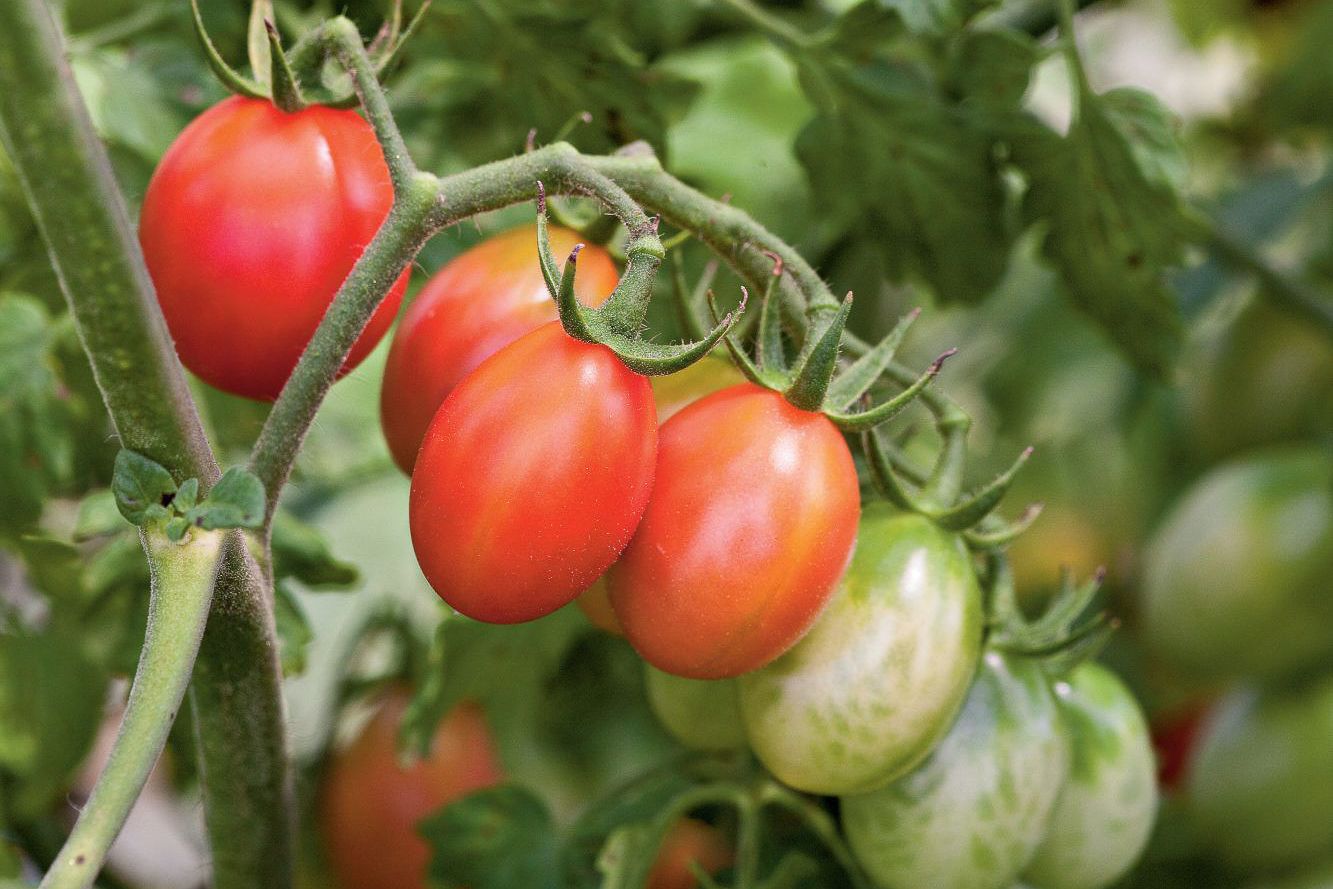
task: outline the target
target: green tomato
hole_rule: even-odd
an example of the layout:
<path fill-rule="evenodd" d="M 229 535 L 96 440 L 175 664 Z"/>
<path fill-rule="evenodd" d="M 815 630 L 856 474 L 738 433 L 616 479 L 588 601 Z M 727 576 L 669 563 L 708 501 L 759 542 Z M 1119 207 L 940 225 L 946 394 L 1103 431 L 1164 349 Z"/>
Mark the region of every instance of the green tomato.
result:
<path fill-rule="evenodd" d="M 1143 604 L 1143 630 L 1147 644 L 1163 660 L 1206 678 L 1248 676 L 1275 678 L 1298 673 L 1333 656 L 1333 588 L 1329 587 L 1333 566 L 1333 455 L 1315 448 L 1276 452 L 1226 465 L 1205 476 L 1182 499 L 1157 534 L 1148 551 Z"/>
<path fill-rule="evenodd" d="M 663 672 L 645 663 L 645 679 L 649 704 L 659 721 L 682 745 L 695 750 L 729 750 L 745 747 L 745 736 L 739 709 L 737 684 L 735 679 L 707 680 L 688 679 Z"/>
<path fill-rule="evenodd" d="M 1068 772 L 1068 741 L 1047 679 L 1035 661 L 986 651 L 961 713 L 940 744 L 917 769 L 879 791 L 841 798 L 843 826 L 851 849 L 868 874 L 884 889 L 1001 889 L 1009 888 L 1034 854 L 1045 833 L 1056 798 Z"/>
<path fill-rule="evenodd" d="M 1254 689 L 1239 689 L 1223 699 L 1204 726 L 1187 779 L 1184 799 L 1201 840 L 1234 866 L 1244 868 L 1271 868 L 1297 864 L 1333 850 L 1333 676 L 1326 676 L 1311 685 L 1295 690 L 1261 692 Z"/>
<path fill-rule="evenodd" d="M 1155 759 L 1145 718 L 1134 696 L 1114 674 L 1096 663 L 1084 663 L 1053 687 L 1070 741 L 1070 773 L 1058 797 L 1047 834 L 1024 875 L 1027 881 L 1040 889 L 1099 889 L 1116 881 L 1137 862 L 1151 833 L 1158 802 Z"/>
<path fill-rule="evenodd" d="M 831 795 L 865 792 L 879 788 L 918 764 L 940 740 L 959 711 L 976 668 L 981 643 L 982 598 L 969 555 L 959 540 L 918 515 L 895 515 L 888 505 L 876 502 L 863 511 L 854 558 L 837 592 L 807 637 L 772 664 L 740 677 L 742 714 L 750 744 L 765 766 L 780 780 L 803 791 Z"/>

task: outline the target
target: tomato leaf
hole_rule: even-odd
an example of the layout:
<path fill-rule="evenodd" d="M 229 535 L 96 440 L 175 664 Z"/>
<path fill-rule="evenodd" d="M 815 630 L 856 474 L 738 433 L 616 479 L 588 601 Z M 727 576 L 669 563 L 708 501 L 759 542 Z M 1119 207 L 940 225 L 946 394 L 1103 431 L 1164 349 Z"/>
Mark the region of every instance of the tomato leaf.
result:
<path fill-rule="evenodd" d="M 997 0 L 870 0 L 887 8 L 896 10 L 912 31 L 923 34 L 943 34 L 958 30 L 971 18 L 988 7 L 996 5 Z"/>
<path fill-rule="evenodd" d="M 1035 40 L 1025 34 L 1010 30 L 966 29 L 949 45 L 944 73 L 946 88 L 959 100 L 973 103 L 982 109 L 1013 110 L 1018 108 L 1029 86 L 1033 67 L 1041 57 L 1041 50 Z"/>
<path fill-rule="evenodd" d="M 86 495 L 79 505 L 79 510 L 73 535 L 75 541 L 85 541 L 100 537 L 118 533 L 128 530 L 125 520 L 120 512 L 113 492 L 108 489 L 97 489 Z"/>
<path fill-rule="evenodd" d="M 154 461 L 134 451 L 123 449 L 116 456 L 111 486 L 119 511 L 125 519 L 136 525 L 143 526 L 149 522 L 168 518 L 167 510 L 177 489 L 177 485 L 168 470 Z"/>
<path fill-rule="evenodd" d="M 557 889 L 560 885 L 556 868 L 557 846 L 554 824 L 547 806 L 528 790 L 512 784 L 479 791 L 461 799 L 419 824 L 418 831 L 433 849 L 429 872 L 431 879 L 450 885 L 463 885 L 476 889 L 508 889 L 520 886 L 530 889 Z"/>
<path fill-rule="evenodd" d="M 241 467 L 228 468 L 208 493 L 203 502 L 187 512 L 187 517 L 191 523 L 208 530 L 224 528 L 256 528 L 262 523 L 265 509 L 265 494 L 262 482 L 251 472 Z"/>
<path fill-rule="evenodd" d="M 1167 270 L 1180 261 L 1184 236 L 1178 195 L 1169 183 L 1176 174 L 1178 159 L 1173 142 L 1165 136 L 1166 112 L 1146 94 L 1115 94 L 1107 101 L 1086 91 L 1080 97 L 1079 112 L 1065 137 L 1027 117 L 1010 131 L 1013 159 L 1029 180 L 1023 210 L 1028 221 L 1043 223 L 1043 253 L 1061 274 L 1071 299 L 1103 327 L 1106 333 L 1138 367 L 1159 376 L 1165 375 L 1182 341 L 1181 314 L 1163 280 Z"/>
<path fill-rule="evenodd" d="M 317 529 L 297 519 L 285 511 L 279 511 L 274 518 L 271 540 L 276 577 L 281 578 L 290 577 L 300 581 L 303 586 L 313 589 L 344 589 L 358 582 L 360 574 L 355 565 L 338 559 L 333 555 L 325 538 Z"/>
<path fill-rule="evenodd" d="M 275 583 L 274 617 L 279 646 L 280 662 L 284 676 L 297 675 L 305 671 L 307 648 L 314 636 L 304 610 L 296 597 L 286 583 Z"/>

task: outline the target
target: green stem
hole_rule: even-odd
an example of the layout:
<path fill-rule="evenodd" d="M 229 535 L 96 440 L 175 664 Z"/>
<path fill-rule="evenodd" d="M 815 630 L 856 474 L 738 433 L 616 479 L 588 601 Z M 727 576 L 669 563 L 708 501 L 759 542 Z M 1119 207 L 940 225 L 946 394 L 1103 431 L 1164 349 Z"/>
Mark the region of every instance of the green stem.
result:
<path fill-rule="evenodd" d="M 324 24 L 323 29 L 328 46 L 352 79 L 353 85 L 367 118 L 374 129 L 384 153 L 396 194 L 400 196 L 412 188 L 417 170 L 391 112 L 387 97 L 377 78 L 374 65 L 367 52 L 355 23 L 340 15 Z"/>
<path fill-rule="evenodd" d="M 0 3 L 0 133 L 33 210 L 112 421 L 122 444 L 166 466 L 178 480 L 198 478 L 206 489 L 220 476 L 156 301 L 122 197 L 67 65 L 59 32 L 45 0 L 5 0 Z M 289 808 L 280 808 L 290 793 L 275 642 L 268 599 L 259 573 L 236 532 L 227 535 L 214 596 L 214 615 L 205 629 L 192 691 L 199 734 L 209 742 L 199 747 L 213 859 L 224 864 L 215 886 L 281 888 L 291 883 Z M 226 811 L 248 811 L 248 822 L 227 822 Z M 267 652 L 269 656 L 240 661 L 240 652 Z M 157 716 L 169 726 L 175 707 Z M 258 788 L 255 776 L 262 776 L 268 785 Z M 180 667 L 189 676 L 189 658 Z"/>
<path fill-rule="evenodd" d="M 64 846 L 40 885 L 42 889 L 85 889 L 93 884 L 112 844 L 161 753 L 189 681 L 191 667 L 199 647 L 209 609 L 224 535 L 217 532 L 196 532 L 183 544 L 170 543 L 160 529 L 141 533 L 152 571 L 151 595 L 145 640 L 117 739 L 92 794 Z"/>
<path fill-rule="evenodd" d="M 808 36 L 786 21 L 773 15 L 752 0 L 721 0 L 721 4 L 731 9 L 770 39 L 788 51 L 801 51 L 810 47 L 812 42 Z"/>

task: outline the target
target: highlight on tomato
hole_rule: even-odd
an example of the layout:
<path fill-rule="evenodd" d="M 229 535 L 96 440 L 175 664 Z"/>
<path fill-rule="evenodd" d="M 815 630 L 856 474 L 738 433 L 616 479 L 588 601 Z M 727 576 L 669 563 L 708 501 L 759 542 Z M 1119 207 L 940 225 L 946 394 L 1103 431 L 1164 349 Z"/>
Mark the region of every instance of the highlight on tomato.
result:
<path fill-rule="evenodd" d="M 426 889 L 430 849 L 417 832 L 415 825 L 447 804 L 474 791 L 500 784 L 505 777 L 484 713 L 476 703 L 463 702 L 447 713 L 436 729 L 428 755 L 405 769 L 399 764 L 396 741 L 398 727 L 411 696 L 405 688 L 395 688 L 383 695 L 366 725 L 349 745 L 332 753 L 323 776 L 318 799 L 318 820 L 329 864 L 339 889 Z"/>
<path fill-rule="evenodd" d="M 410 476 L 424 434 L 440 405 L 459 382 L 488 356 L 539 326 L 556 319 L 557 309 L 546 287 L 539 264 L 536 225 L 525 225 L 500 233 L 463 252 L 437 271 L 410 303 L 393 336 L 382 383 L 380 408 L 383 433 L 396 464 Z M 617 284 L 618 272 L 608 252 L 598 245 L 586 245 L 579 255 L 579 274 L 574 287 L 580 302 L 593 307 L 604 302 Z M 581 240 L 577 232 L 553 226 L 550 230 L 552 249 L 565 255 Z"/>
<path fill-rule="evenodd" d="M 465 616 L 494 623 L 517 623 L 543 616 L 573 600 L 607 570 L 628 543 L 646 507 L 653 483 L 658 430 L 649 380 L 630 370 L 607 346 L 573 340 L 557 322 L 549 322 L 493 354 L 453 390 L 430 423 L 413 472 L 409 509 L 412 541 L 422 571 L 439 596 Z"/>
<path fill-rule="evenodd" d="M 779 393 L 747 382 L 715 393 L 684 408 L 661 427 L 653 493 L 634 538 L 608 576 L 611 603 L 628 640 L 646 661 L 669 673 L 696 679 L 716 679 L 739 675 L 774 660 L 806 633 L 824 606 L 852 553 L 860 507 L 859 486 L 851 455 L 841 433 L 825 415 L 795 407 Z"/>
<path fill-rule="evenodd" d="M 160 304 L 182 363 L 211 386 L 258 401 L 276 398 L 348 273 L 388 214 L 393 198 L 387 165 L 369 124 L 354 112 L 315 105 L 288 114 L 266 100 L 232 96 L 199 115 L 172 143 L 149 182 L 140 217 L 139 238 Z M 347 373 L 364 359 L 392 324 L 408 280 L 406 269 L 394 284 L 353 347 L 341 372 Z"/>

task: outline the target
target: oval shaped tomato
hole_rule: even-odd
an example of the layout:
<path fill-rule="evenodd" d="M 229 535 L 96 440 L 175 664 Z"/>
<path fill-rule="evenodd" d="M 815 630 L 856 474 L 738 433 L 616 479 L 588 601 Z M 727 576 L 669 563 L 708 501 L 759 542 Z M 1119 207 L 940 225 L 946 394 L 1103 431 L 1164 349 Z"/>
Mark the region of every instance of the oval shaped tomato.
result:
<path fill-rule="evenodd" d="M 381 418 L 384 435 L 396 464 L 410 476 L 422 439 L 432 418 L 451 390 L 487 357 L 538 326 L 556 319 L 556 308 L 541 275 L 535 224 L 498 234 L 460 254 L 434 274 L 410 304 L 396 330 L 385 367 L 381 393 Z M 579 253 L 575 289 L 580 301 L 591 307 L 603 303 L 618 283 L 618 272 L 608 252 L 597 245 L 588 245 Z M 550 227 L 551 248 L 558 257 L 566 256 L 580 240 L 578 233 L 563 228 Z"/>
<path fill-rule="evenodd" d="M 407 768 L 400 767 L 396 745 L 397 729 L 410 695 L 402 689 L 388 692 L 358 737 L 347 747 L 332 754 L 322 781 L 319 802 L 319 822 L 331 869 L 341 889 L 426 889 L 430 849 L 416 831 L 416 824 L 450 802 L 476 790 L 499 784 L 504 777 L 484 714 L 475 703 L 464 702 L 448 713 L 437 728 L 429 754 Z"/>
<path fill-rule="evenodd" d="M 657 429 L 649 381 L 628 369 L 609 348 L 572 339 L 553 321 L 524 336 L 487 359 L 449 394 L 427 430 L 412 478 L 409 514 L 413 545 L 425 577 L 448 604 L 469 617 L 495 623 L 515 623 L 538 618 L 570 602 L 604 573 L 626 546 L 642 516 L 652 488 Z"/>
<path fill-rule="evenodd" d="M 1112 672 L 1090 661 L 1077 667 L 1067 679 L 1053 686 L 1071 749 L 1069 776 L 1060 791 L 1047 833 L 1023 878 L 1041 889 L 1100 889 L 1115 882 L 1135 864 L 1148 842 L 1158 803 L 1154 758 L 1145 717 L 1133 695 Z"/>
<path fill-rule="evenodd" d="M 884 889 L 1005 889 L 1011 885 L 1036 850 L 1048 826 L 1053 806 L 1068 770 L 1068 745 L 1053 696 L 1043 672 L 1033 661 L 985 652 L 961 713 L 942 741 L 919 767 L 881 790 L 841 798 L 843 826 L 851 849 L 871 877 Z"/>
<path fill-rule="evenodd" d="M 728 361 L 715 355 L 710 355 L 678 372 L 650 379 L 659 425 L 685 407 L 704 396 L 744 381 L 743 375 Z M 624 635 L 611 604 L 605 579 L 599 579 L 595 584 L 577 598 L 578 606 L 595 626 L 614 635 Z"/>
<path fill-rule="evenodd" d="M 662 672 L 645 663 L 645 679 L 648 701 L 655 715 L 670 734 L 686 747 L 699 750 L 726 750 L 742 748 L 746 745 L 745 731 L 742 723 L 737 683 L 734 679 L 704 680 L 689 679 Z"/>
<path fill-rule="evenodd" d="M 853 561 L 832 600 L 808 634 L 788 652 L 764 668 L 740 677 L 741 703 L 749 743 L 762 762 L 778 779 L 800 790 L 827 796 L 874 790 L 918 764 L 945 734 L 961 707 L 976 668 L 982 637 L 982 596 L 969 555 L 961 541 L 918 515 L 898 515 L 885 503 L 873 503 L 863 510 Z"/>
<path fill-rule="evenodd" d="M 1246 868 L 1274 868 L 1298 864 L 1333 849 L 1333 674 L 1299 688 L 1263 692 L 1249 688 L 1237 690 L 1222 700 L 1205 723 L 1186 783 L 1184 799 L 1196 833 L 1204 844 L 1234 866 Z"/>
<path fill-rule="evenodd" d="M 1147 555 L 1142 616 L 1145 641 L 1161 659 L 1204 677 L 1256 676 L 1274 678 L 1296 673 L 1333 656 L 1333 599 L 1328 582 L 1333 565 L 1333 453 L 1315 448 L 1274 452 L 1218 467 L 1188 490 L 1155 536 Z"/>
<path fill-rule="evenodd" d="M 389 212 L 393 197 L 387 166 L 370 126 L 354 112 L 318 106 L 287 114 L 265 100 L 231 96 L 199 116 L 174 141 L 156 169 L 145 194 L 138 234 L 161 307 L 183 365 L 215 387 L 248 398 L 271 400 L 277 396 L 342 283 Z M 341 372 L 352 370 L 373 348 L 395 318 L 410 272 L 403 271 L 355 344 Z"/>
<path fill-rule="evenodd" d="M 748 383 L 721 390 L 683 409 L 662 426 L 653 495 L 633 541 L 608 576 L 612 605 L 629 641 L 646 661 L 669 673 L 699 679 L 727 678 L 759 667 L 781 654 L 807 631 L 824 606 L 852 551 L 859 509 L 859 489 L 853 461 L 842 435 L 825 416 L 795 408 L 777 393 Z"/>

